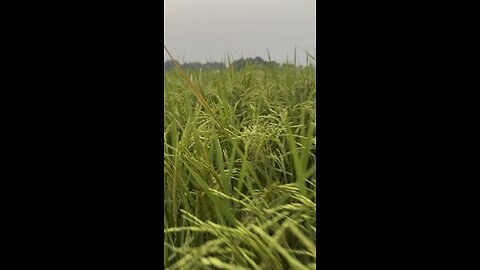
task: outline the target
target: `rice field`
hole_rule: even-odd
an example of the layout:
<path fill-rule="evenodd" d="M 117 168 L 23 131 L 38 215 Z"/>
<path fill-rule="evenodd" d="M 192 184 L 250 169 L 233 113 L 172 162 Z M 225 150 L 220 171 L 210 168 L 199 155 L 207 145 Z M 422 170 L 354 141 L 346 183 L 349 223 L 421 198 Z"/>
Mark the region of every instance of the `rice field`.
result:
<path fill-rule="evenodd" d="M 175 69 L 164 73 L 164 265 L 166 269 L 316 269 L 316 76 L 314 68 L 310 65 L 301 69 L 292 65 L 278 66 L 261 66 L 247 63 L 241 70 L 230 65 L 225 70 L 209 71 Z"/>

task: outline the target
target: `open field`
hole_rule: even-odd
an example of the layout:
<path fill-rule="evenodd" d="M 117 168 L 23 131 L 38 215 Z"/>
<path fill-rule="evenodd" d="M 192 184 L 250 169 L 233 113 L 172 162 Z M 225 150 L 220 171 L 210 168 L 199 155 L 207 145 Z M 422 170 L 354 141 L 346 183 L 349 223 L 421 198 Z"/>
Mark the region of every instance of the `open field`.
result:
<path fill-rule="evenodd" d="M 165 248 L 164 261 L 166 269 L 315 269 L 316 253 L 316 77 L 313 67 L 302 68 L 247 64 L 243 69 L 237 70 L 231 64 L 226 70 L 214 71 L 187 71 L 188 76 L 200 90 L 202 96 L 196 96 L 193 90 L 177 70 L 164 71 L 164 244 Z"/>

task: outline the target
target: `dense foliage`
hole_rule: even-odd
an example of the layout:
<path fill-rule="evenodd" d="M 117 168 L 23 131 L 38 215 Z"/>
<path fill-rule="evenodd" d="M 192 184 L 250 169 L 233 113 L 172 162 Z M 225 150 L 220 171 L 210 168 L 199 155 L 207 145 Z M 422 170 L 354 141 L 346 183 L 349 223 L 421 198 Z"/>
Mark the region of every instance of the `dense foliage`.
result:
<path fill-rule="evenodd" d="M 164 243 L 165 249 L 164 260 L 166 269 L 315 269 L 316 260 L 316 76 L 313 67 L 296 68 L 291 66 L 267 65 L 247 61 L 239 68 L 234 65 L 211 71 L 190 69 L 187 74 L 199 88 L 208 104 L 208 109 L 202 106 L 178 71 L 173 69 L 164 71 Z"/>
<path fill-rule="evenodd" d="M 288 66 L 293 69 L 296 66 L 293 64 L 285 63 L 281 64 L 270 60 L 266 61 L 260 57 L 256 57 L 254 58 L 242 58 L 231 62 L 230 64 L 238 71 L 242 69 L 247 65 L 254 65 L 257 67 L 261 67 L 270 69 L 275 68 L 285 68 Z M 204 63 L 196 62 L 188 62 L 180 64 L 181 68 L 185 70 L 201 70 L 205 71 L 214 70 L 225 70 L 230 66 L 226 63 L 222 62 L 216 62 L 212 61 Z M 175 67 L 172 61 L 165 61 L 164 64 L 164 70 L 169 71 L 175 68 Z"/>

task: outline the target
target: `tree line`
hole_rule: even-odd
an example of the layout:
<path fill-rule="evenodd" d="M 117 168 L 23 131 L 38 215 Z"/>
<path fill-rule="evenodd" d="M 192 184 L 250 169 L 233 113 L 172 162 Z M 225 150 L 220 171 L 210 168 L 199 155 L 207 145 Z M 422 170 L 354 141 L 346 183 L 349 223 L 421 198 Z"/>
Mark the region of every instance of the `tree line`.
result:
<path fill-rule="evenodd" d="M 277 67 L 281 68 L 287 66 L 287 64 L 281 64 L 274 61 L 266 61 L 260 57 L 253 58 L 243 58 L 232 62 L 231 64 L 234 68 L 238 70 L 243 69 L 247 65 L 253 65 L 267 67 Z M 186 63 L 180 64 L 181 68 L 187 70 L 222 70 L 227 68 L 226 64 L 222 62 L 209 62 L 205 63 L 195 62 L 190 63 Z M 174 68 L 174 65 L 172 61 L 165 61 L 164 64 L 164 70 L 170 70 Z M 289 64 L 288 65 L 293 67 L 295 65 Z"/>

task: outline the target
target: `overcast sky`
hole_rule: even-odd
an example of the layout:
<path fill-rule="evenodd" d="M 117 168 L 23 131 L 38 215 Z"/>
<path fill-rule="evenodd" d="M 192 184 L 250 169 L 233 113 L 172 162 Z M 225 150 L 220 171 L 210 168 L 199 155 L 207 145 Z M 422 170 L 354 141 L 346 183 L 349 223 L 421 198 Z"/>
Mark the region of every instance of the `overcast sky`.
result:
<path fill-rule="evenodd" d="M 267 47 L 273 60 L 281 62 L 286 61 L 287 53 L 292 60 L 295 45 L 310 52 L 316 47 L 315 40 L 315 0 L 164 0 L 164 42 L 175 57 L 183 58 L 187 61 L 197 61 L 204 62 L 211 57 L 216 61 L 221 61 L 223 56 L 228 52 L 236 58 L 240 58 L 242 53 L 244 57 L 259 56 L 267 60 Z M 302 64 L 306 61 L 303 53 L 299 56 L 301 51 L 297 51 L 297 57 Z"/>

